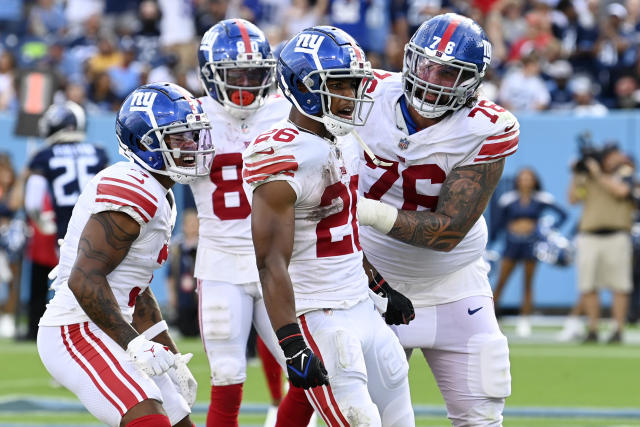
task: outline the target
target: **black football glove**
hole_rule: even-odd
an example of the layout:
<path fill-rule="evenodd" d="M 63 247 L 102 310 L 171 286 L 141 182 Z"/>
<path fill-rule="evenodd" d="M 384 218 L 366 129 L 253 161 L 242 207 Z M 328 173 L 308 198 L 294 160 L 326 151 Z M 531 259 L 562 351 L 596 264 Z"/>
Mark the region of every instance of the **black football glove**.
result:
<path fill-rule="evenodd" d="M 387 324 L 391 325 L 410 324 L 408 323 L 416 317 L 412 303 L 409 299 L 399 292 L 390 287 L 389 285 L 379 273 L 376 273 L 374 280 L 369 282 L 369 287 L 372 291 L 388 300 L 387 305 L 387 309 L 384 315 L 385 321 Z"/>
<path fill-rule="evenodd" d="M 282 327 L 276 331 L 277 338 L 286 358 L 286 363 L 289 379 L 293 386 L 305 389 L 318 386 L 329 385 L 327 372 L 322 362 L 307 346 L 302 336 L 299 326 L 295 322 Z"/>

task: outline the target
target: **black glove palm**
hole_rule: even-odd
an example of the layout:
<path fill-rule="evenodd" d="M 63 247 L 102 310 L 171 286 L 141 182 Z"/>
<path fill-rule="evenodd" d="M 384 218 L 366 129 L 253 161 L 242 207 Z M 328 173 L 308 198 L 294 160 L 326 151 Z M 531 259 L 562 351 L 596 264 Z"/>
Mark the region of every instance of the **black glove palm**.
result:
<path fill-rule="evenodd" d="M 276 333 L 281 347 L 285 355 L 288 375 L 293 386 L 305 389 L 318 386 L 329 384 L 326 370 L 322 362 L 307 346 L 304 340 L 297 324 L 292 323 L 280 328 Z"/>
<path fill-rule="evenodd" d="M 387 305 L 387 309 L 384 315 L 385 321 L 387 324 L 391 325 L 410 324 L 408 323 L 416 317 L 412 303 L 409 299 L 399 292 L 390 287 L 389 285 L 379 273 L 377 273 L 373 281 L 369 282 L 369 286 L 372 291 L 388 300 Z"/>

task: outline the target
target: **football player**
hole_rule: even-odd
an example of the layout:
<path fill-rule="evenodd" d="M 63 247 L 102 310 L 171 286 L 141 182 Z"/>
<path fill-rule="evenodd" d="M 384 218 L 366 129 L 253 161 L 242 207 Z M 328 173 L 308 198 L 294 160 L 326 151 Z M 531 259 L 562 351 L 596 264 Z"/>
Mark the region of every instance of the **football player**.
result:
<path fill-rule="evenodd" d="M 246 346 L 252 323 L 273 355 L 284 365 L 283 357 L 269 323 L 260 288 L 251 234 L 251 192 L 245 189 L 241 175 L 243 166 L 242 153 L 252 140 L 288 115 L 290 104 L 281 96 L 270 94 L 275 78 L 275 61 L 265 34 L 257 27 L 244 19 L 227 19 L 216 24 L 203 35 L 198 52 L 200 79 L 207 96 L 200 98 L 204 110 L 212 121 L 212 131 L 216 152 L 210 175 L 194 182 L 191 187 L 197 207 L 200 226 L 195 271 L 198 282 L 200 330 L 211 373 L 211 400 L 207 417 L 207 426 L 237 426 L 243 385 L 246 379 Z M 314 410 L 306 402 L 303 391 L 293 387 L 281 407 L 281 422 L 304 426 Z M 279 404 L 282 374 L 278 364 L 263 363 L 264 367 L 273 366 L 277 371 L 267 375 L 274 405 Z M 270 408 L 270 418 L 275 417 L 274 408 Z"/>
<path fill-rule="evenodd" d="M 74 208 L 62 246 L 58 274 L 53 285 L 56 292 L 40 321 L 37 344 L 41 360 L 54 379 L 74 393 L 95 417 L 110 426 L 144 427 L 173 426 L 193 427 L 189 415 L 196 396 L 197 384 L 186 365 L 192 355 L 181 355 L 171 338 L 149 285 L 154 271 L 166 261 L 169 241 L 176 217 L 175 202 L 171 188 L 176 182 L 187 183 L 200 176 L 208 175 L 214 151 L 211 142 L 209 122 L 197 99 L 181 87 L 168 83 L 156 83 L 139 87 L 126 98 L 116 118 L 116 132 L 121 153 L 132 161 L 117 163 L 103 170 L 87 183 Z"/>
<path fill-rule="evenodd" d="M 28 176 L 25 189 L 25 211 L 37 229 L 34 235 L 39 237 L 38 241 L 43 242 L 50 237 L 52 245 L 41 245 L 40 249 L 51 254 L 52 262 L 46 263 L 41 259 L 33 259 L 31 264 L 30 293 L 28 316 L 29 327 L 26 338 L 35 340 L 37 334 L 38 322 L 44 312 L 48 295 L 48 273 L 57 262 L 57 255 L 52 248 L 57 246 L 54 242 L 64 237 L 73 208 L 83 188 L 94 175 L 107 166 L 108 160 L 105 150 L 101 147 L 85 142 L 86 116 L 82 107 L 70 100 L 63 103 L 51 105 L 39 121 L 39 130 L 47 145 L 32 157 L 25 172 Z"/>
<path fill-rule="evenodd" d="M 277 81 L 286 98 L 293 104 L 289 116 L 256 138 L 244 153 L 244 180 L 253 190 L 252 234 L 265 302 L 271 323 L 285 356 L 290 382 L 304 388 L 311 404 L 329 426 L 414 426 L 407 375 L 408 365 L 398 340 L 376 311 L 369 295 L 368 280 L 363 268 L 356 212 L 359 157 L 356 140 L 347 134 L 366 121 L 372 100 L 364 92 L 373 75 L 363 52 L 351 36 L 334 27 L 320 26 L 301 31 L 284 46 L 277 64 Z"/>
<path fill-rule="evenodd" d="M 362 153 L 363 161 L 360 168 L 360 191 L 363 196 L 358 203 L 358 215 L 361 226 L 361 241 L 366 257 L 389 283 L 408 296 L 416 307 L 414 322 L 394 328 L 409 357 L 413 349 L 420 349 L 428 362 L 446 403 L 449 417 L 454 426 L 500 426 L 506 396 L 510 395 L 511 385 L 508 343 L 496 322 L 487 266 L 481 257 L 487 241 L 487 228 L 482 214 L 502 174 L 505 158 L 515 152 L 518 146 L 519 123 L 510 112 L 482 97 L 477 91 L 491 59 L 491 46 L 483 29 L 471 19 L 455 14 L 442 14 L 425 21 L 406 44 L 402 74 L 378 73 L 370 89 L 375 102 L 370 118 L 359 134 L 369 144 L 373 155 L 387 165 L 375 164 L 370 154 Z"/>

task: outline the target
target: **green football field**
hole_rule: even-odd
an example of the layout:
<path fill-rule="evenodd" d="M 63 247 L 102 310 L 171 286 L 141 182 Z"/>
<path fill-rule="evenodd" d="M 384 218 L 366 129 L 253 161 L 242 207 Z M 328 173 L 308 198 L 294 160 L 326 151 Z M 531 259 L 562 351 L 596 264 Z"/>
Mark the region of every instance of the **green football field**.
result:
<path fill-rule="evenodd" d="M 514 427 L 565 426 L 613 427 L 640 426 L 640 345 L 635 341 L 621 345 L 591 344 L 556 344 L 544 332 L 527 341 L 510 337 L 512 385 L 512 396 L 507 400 L 504 425 Z M 63 425 L 101 425 L 81 408 L 74 396 L 64 389 L 53 387 L 50 378 L 41 364 L 34 343 L 20 343 L 4 339 L 0 341 L 0 427 Z M 411 360 L 410 383 L 418 426 L 448 426 L 443 401 L 421 354 L 415 353 Z M 263 421 L 268 395 L 260 366 L 253 362 L 248 369 L 248 379 L 245 385 L 241 424 L 245 426 L 261 426 Z M 204 425 L 209 389 L 208 367 L 199 339 L 179 340 L 181 350 L 195 355 L 189 365 L 200 385 L 192 419 L 200 426 Z"/>

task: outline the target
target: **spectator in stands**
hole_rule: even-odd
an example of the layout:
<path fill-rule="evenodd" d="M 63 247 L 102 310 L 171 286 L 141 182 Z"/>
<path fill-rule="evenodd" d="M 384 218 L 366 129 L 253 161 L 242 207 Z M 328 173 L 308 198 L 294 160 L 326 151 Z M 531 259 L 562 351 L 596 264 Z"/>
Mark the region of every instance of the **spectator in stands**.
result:
<path fill-rule="evenodd" d="M 522 65 L 509 71 L 503 80 L 500 87 L 499 94 L 499 103 L 511 111 L 537 111 L 546 109 L 550 101 L 550 94 L 541 76 L 540 61 L 540 56 L 533 52 L 522 58 Z"/>
<path fill-rule="evenodd" d="M 121 43 L 122 63 L 110 67 L 107 71 L 111 81 L 111 87 L 114 93 L 120 100 L 124 100 L 128 94 L 137 88 L 146 78 L 146 70 L 144 66 L 136 60 L 136 50 L 133 40 L 129 39 L 124 39 Z"/>
<path fill-rule="evenodd" d="M 572 109 L 574 105 L 573 96 L 574 96 L 569 86 L 569 80 L 573 72 L 571 64 L 565 60 L 558 60 L 548 65 L 546 73 L 551 78 L 547 83 L 550 95 L 550 101 L 549 108 L 553 110 L 568 110 Z"/>
<path fill-rule="evenodd" d="M 640 107 L 640 92 L 636 78 L 628 74 L 617 79 L 614 87 L 615 103 L 615 107 L 621 109 L 634 109 Z"/>
<path fill-rule="evenodd" d="M 606 8 L 607 17 L 603 20 L 599 38 L 595 43 L 596 65 L 598 81 L 602 89 L 601 97 L 607 106 L 613 106 L 615 95 L 615 82 L 623 73 L 625 68 L 632 66 L 635 59 L 636 50 L 633 47 L 631 38 L 632 34 L 629 28 L 622 25 L 627 16 L 626 8 L 619 3 L 609 3 Z"/>
<path fill-rule="evenodd" d="M 179 59 L 177 66 L 178 72 L 182 74 L 186 74 L 188 70 L 194 69 L 197 65 L 197 57 L 194 53 L 197 49 L 198 43 L 196 39 L 194 12 L 193 3 L 190 1 L 158 0 L 158 4 L 161 12 L 160 25 L 160 44 L 165 52 L 175 54 Z"/>
<path fill-rule="evenodd" d="M 0 111 L 6 111 L 13 107 L 16 99 L 15 81 L 17 77 L 17 73 L 15 59 L 11 52 L 6 50 L 1 52 L 0 53 Z"/>
<path fill-rule="evenodd" d="M 62 3 L 52 0 L 37 0 L 36 4 L 32 5 L 29 11 L 28 22 L 29 31 L 33 34 L 42 37 L 49 37 L 55 35 L 62 35 L 66 28 L 67 24 Z"/>
<path fill-rule="evenodd" d="M 585 115 L 592 116 L 602 116 L 606 115 L 608 110 L 607 107 L 597 101 L 594 96 L 594 85 L 589 76 L 583 75 L 574 77 L 569 83 L 569 87 L 573 95 L 574 104 L 573 113 L 579 116 Z"/>
<path fill-rule="evenodd" d="M 493 52 L 492 63 L 501 64 L 507 59 L 510 48 L 516 40 L 521 39 L 526 34 L 527 25 L 523 15 L 524 5 L 524 0 L 498 0 L 492 7 L 487 17 L 487 33 L 493 46 Z"/>
<path fill-rule="evenodd" d="M 87 67 L 87 76 L 90 81 L 97 78 L 101 73 L 105 73 L 109 68 L 122 65 L 124 61 L 123 53 L 118 48 L 114 34 L 103 34 L 99 36 L 97 47 L 98 45 L 98 52 L 88 60 Z"/>
<path fill-rule="evenodd" d="M 630 233 L 635 207 L 633 200 L 630 196 L 634 177 L 634 167 L 629 158 L 616 146 L 606 146 L 596 158 L 590 156 L 578 162 L 574 167 L 569 190 L 569 201 L 573 204 L 582 202 L 584 206 L 579 224 L 576 242 L 576 260 L 578 288 L 580 292 L 582 308 L 588 317 L 588 333 L 584 342 L 598 342 L 598 324 L 600 313 L 599 291 L 604 287 L 610 289 L 613 293 L 612 315 L 615 323 L 615 329 L 608 339 L 609 343 L 621 343 L 628 308 L 629 294 L 632 288 L 632 247 Z"/>
<path fill-rule="evenodd" d="M 103 72 L 96 75 L 89 85 L 88 95 L 88 99 L 90 103 L 89 109 L 93 110 L 108 111 L 117 111 L 119 106 L 119 100 L 113 91 L 111 85 L 111 79 L 107 73 Z"/>
<path fill-rule="evenodd" d="M 533 311 L 533 278 L 537 264 L 537 260 L 534 254 L 534 245 L 539 240 L 538 229 L 538 222 L 544 212 L 551 209 L 557 217 L 553 227 L 560 227 L 567 218 L 566 212 L 555 202 L 554 198 L 550 193 L 542 191 L 542 185 L 535 171 L 530 168 L 524 168 L 519 171 L 515 179 L 514 189 L 503 194 L 499 199 L 496 217 L 492 219 L 493 226 L 490 240 L 494 241 L 498 233 L 504 229 L 506 233 L 506 241 L 501 264 L 499 277 L 494 290 L 494 302 L 497 311 L 503 290 L 514 269 L 521 261 L 524 265 L 524 289 L 520 315 L 516 328 L 516 332 L 519 336 L 526 337 L 532 333 L 529 318 Z"/>

